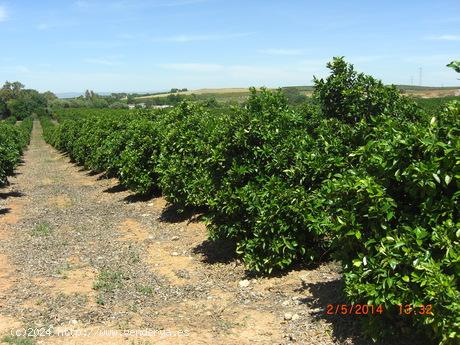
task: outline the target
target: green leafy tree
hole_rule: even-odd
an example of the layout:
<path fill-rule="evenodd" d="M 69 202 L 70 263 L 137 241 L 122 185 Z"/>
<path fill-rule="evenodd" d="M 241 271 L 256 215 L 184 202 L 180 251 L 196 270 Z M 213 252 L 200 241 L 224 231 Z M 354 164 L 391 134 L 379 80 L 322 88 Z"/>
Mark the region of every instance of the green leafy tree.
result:
<path fill-rule="evenodd" d="M 447 63 L 447 67 L 453 68 L 457 73 L 460 73 L 460 61 L 457 60 L 456 62 L 455 60 L 453 61 L 448 64 Z"/>
<path fill-rule="evenodd" d="M 127 97 L 127 94 L 125 93 L 111 93 L 111 97 L 115 98 L 116 99 L 122 99 Z"/>
<path fill-rule="evenodd" d="M 350 124 L 357 123 L 363 119 L 368 121 L 372 116 L 384 114 L 390 114 L 395 117 L 402 118 L 416 119 L 418 116 L 417 105 L 406 97 L 402 96 L 399 90 L 394 86 L 385 86 L 381 81 L 376 79 L 371 76 L 356 72 L 352 64 L 348 64 L 343 57 L 334 57 L 332 61 L 326 65 L 331 71 L 331 75 L 325 79 L 320 79 L 314 78 L 315 88 L 314 97 L 320 106 L 323 113 L 327 118 L 335 118 Z"/>
<path fill-rule="evenodd" d="M 21 120 L 33 114 L 41 115 L 45 114 L 49 102 L 56 100 L 58 98 L 51 92 L 39 93 L 38 91 L 30 89 L 24 89 L 24 85 L 19 82 L 6 82 L 0 90 L 0 118 L 4 118 L 11 116 Z"/>
<path fill-rule="evenodd" d="M 10 114 L 18 119 L 23 119 L 34 114 L 39 115 L 44 115 L 46 112 L 47 101 L 44 95 L 40 94 L 35 90 L 23 90 L 17 98 L 10 99 L 7 103 L 8 111 L 9 109 Z"/>
<path fill-rule="evenodd" d="M 108 106 L 108 102 L 104 98 L 96 97 L 92 99 L 92 104 L 94 108 L 107 108 Z"/>
<path fill-rule="evenodd" d="M 127 103 L 130 104 L 131 104 L 135 103 L 135 96 L 131 94 L 127 95 Z"/>
<path fill-rule="evenodd" d="M 15 82 L 9 82 L 7 80 L 0 91 L 1 93 L 1 98 L 6 100 L 6 101 L 13 98 L 18 98 L 20 93 L 24 89 L 25 85 L 17 81 Z"/>
<path fill-rule="evenodd" d="M 460 73 L 460 61 L 454 61 L 450 62 L 447 66 L 447 67 L 451 67 L 452 68 L 458 73 Z"/>
<path fill-rule="evenodd" d="M 46 98 L 47 101 L 52 101 L 58 99 L 56 95 L 52 92 L 51 91 L 47 91 L 41 94 Z"/>
<path fill-rule="evenodd" d="M 97 95 L 93 92 L 95 91 L 90 90 L 86 90 L 85 93 L 85 99 L 87 100 L 91 100 Z"/>
<path fill-rule="evenodd" d="M 109 105 L 109 108 L 112 109 L 126 109 L 128 108 L 127 104 L 119 101 L 115 102 L 114 102 Z"/>
<path fill-rule="evenodd" d="M 0 90 L 0 118 L 5 118 L 11 115 L 11 114 L 7 106 L 8 101 L 19 97 L 19 95 L 24 86 L 21 82 L 10 82 L 6 81 L 2 88 Z"/>

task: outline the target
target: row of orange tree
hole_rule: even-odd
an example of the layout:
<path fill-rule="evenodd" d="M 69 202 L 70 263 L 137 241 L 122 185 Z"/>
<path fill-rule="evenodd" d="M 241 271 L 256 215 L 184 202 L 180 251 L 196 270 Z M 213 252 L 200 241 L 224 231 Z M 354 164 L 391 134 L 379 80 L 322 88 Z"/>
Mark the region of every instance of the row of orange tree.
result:
<path fill-rule="evenodd" d="M 7 177 L 13 175 L 15 167 L 19 164 L 21 156 L 25 147 L 28 145 L 30 139 L 30 135 L 32 127 L 32 119 L 28 118 L 24 120 L 18 125 L 16 125 L 16 118 L 11 117 L 3 121 L 0 121 L 0 186 L 4 185 L 7 181 Z"/>
<path fill-rule="evenodd" d="M 384 316 L 366 318 L 368 334 L 373 338 L 419 332 L 427 339 L 446 344 L 458 344 L 460 333 L 460 224 L 459 220 L 460 102 L 452 102 L 439 113 L 429 115 L 394 87 L 386 86 L 372 77 L 358 72 L 341 58 L 336 58 L 327 65 L 331 72 L 328 78 L 315 80 L 314 102 L 293 110 L 280 92 L 254 91 L 245 105 L 217 113 L 200 104 L 185 102 L 171 110 L 150 112 L 98 112 L 63 117 L 59 127 L 43 118 L 46 140 L 92 171 L 107 171 L 133 191 L 144 194 L 160 190 L 167 200 L 181 207 L 195 206 L 205 209 L 211 239 L 226 239 L 236 243 L 236 250 L 250 269 L 267 273 L 288 268 L 298 262 L 317 262 L 326 258 L 336 258 L 343 263 L 346 298 L 353 303 L 383 305 Z M 400 317 L 395 310 L 397 305 L 431 305 L 433 313 L 426 317 Z"/>

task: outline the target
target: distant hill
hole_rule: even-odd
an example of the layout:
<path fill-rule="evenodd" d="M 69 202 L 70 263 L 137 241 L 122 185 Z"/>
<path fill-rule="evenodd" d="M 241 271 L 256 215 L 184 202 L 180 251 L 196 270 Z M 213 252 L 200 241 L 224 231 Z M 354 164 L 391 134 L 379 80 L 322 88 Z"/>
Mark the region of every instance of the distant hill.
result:
<path fill-rule="evenodd" d="M 176 93 L 172 93 L 176 95 L 191 95 L 193 94 L 205 97 L 215 97 L 219 99 L 240 99 L 246 97 L 249 93 L 249 88 L 201 88 L 203 89 L 190 90 Z M 425 97 L 429 96 L 434 97 L 438 97 L 458 95 L 460 88 L 460 86 L 437 87 L 429 86 L 399 85 L 395 86 L 403 91 L 416 96 Z M 139 92 L 133 93 L 139 95 L 135 98 L 138 100 L 145 100 L 157 97 L 166 97 L 172 94 L 167 91 L 157 92 Z M 308 96 L 310 96 L 314 90 L 314 86 L 287 86 L 280 88 L 287 91 L 297 91 Z M 84 92 L 66 92 L 62 93 L 57 93 L 56 96 L 63 99 L 68 98 L 74 98 L 84 95 Z M 95 92 L 98 94 L 104 96 L 110 95 L 110 92 Z"/>
<path fill-rule="evenodd" d="M 439 90 L 456 90 L 460 89 L 460 86 L 437 87 L 429 86 L 423 86 L 405 85 L 397 85 L 395 86 L 402 90 L 426 91 Z"/>
<path fill-rule="evenodd" d="M 69 98 L 73 98 L 78 97 L 83 95 L 83 93 L 73 92 L 65 92 L 63 93 L 56 93 L 56 96 L 59 98 L 64 99 Z"/>
<path fill-rule="evenodd" d="M 174 93 L 167 92 L 150 94 L 146 94 L 135 98 L 137 100 L 146 100 L 159 97 L 166 97 L 170 95 L 191 95 L 193 94 L 202 97 L 212 97 L 219 101 L 232 100 L 240 101 L 245 99 L 249 94 L 249 88 L 204 88 L 202 89 L 190 90 L 182 92 Z M 456 87 L 453 86 L 445 87 L 417 86 L 409 85 L 395 85 L 397 88 L 406 93 L 418 97 L 434 97 L 457 96 L 459 95 L 460 86 Z M 288 86 L 286 87 L 281 87 L 282 90 L 289 91 L 296 91 L 310 97 L 314 90 L 314 86 Z"/>
<path fill-rule="evenodd" d="M 64 92 L 60 93 L 56 93 L 56 96 L 59 98 L 63 99 L 70 98 L 74 98 L 79 97 L 84 95 L 84 92 Z M 101 96 L 109 96 L 113 93 L 111 92 L 94 92 L 97 94 Z"/>

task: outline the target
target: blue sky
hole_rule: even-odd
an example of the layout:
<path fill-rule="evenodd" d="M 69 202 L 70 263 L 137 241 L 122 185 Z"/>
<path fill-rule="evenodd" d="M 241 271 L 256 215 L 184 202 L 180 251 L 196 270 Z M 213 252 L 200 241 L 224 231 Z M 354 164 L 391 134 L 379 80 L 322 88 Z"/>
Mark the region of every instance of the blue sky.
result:
<path fill-rule="evenodd" d="M 385 82 L 401 84 L 419 83 L 419 68 L 422 67 L 422 84 L 437 86 L 460 85 L 457 74 L 444 66 L 452 60 L 460 58 L 460 1 L 425 0 L 350 1 L 250 0 L 174 0 L 40 1 L 0 0 L 0 82 L 18 80 L 25 83 L 27 87 L 57 92 L 80 91 L 88 88 L 98 91 L 142 91 L 163 90 L 176 87 L 193 89 L 207 87 L 225 87 L 311 85 L 313 76 L 327 76 L 326 62 L 334 56 L 344 56 L 360 70 L 380 78 Z"/>

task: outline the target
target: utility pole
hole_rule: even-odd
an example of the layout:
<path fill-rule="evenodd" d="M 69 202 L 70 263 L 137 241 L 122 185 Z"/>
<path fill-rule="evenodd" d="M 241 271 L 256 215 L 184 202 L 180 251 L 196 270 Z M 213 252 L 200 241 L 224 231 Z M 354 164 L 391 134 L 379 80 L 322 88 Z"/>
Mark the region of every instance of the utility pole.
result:
<path fill-rule="evenodd" d="M 410 85 L 413 86 L 414 78 L 415 77 L 411 76 L 410 79 L 411 80 Z"/>
<path fill-rule="evenodd" d="M 419 86 L 422 86 L 422 67 L 420 67 L 419 70 Z"/>

